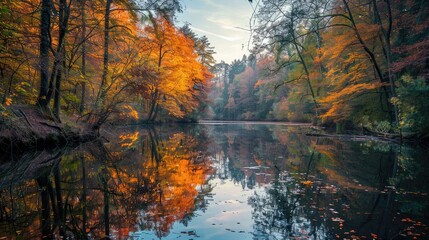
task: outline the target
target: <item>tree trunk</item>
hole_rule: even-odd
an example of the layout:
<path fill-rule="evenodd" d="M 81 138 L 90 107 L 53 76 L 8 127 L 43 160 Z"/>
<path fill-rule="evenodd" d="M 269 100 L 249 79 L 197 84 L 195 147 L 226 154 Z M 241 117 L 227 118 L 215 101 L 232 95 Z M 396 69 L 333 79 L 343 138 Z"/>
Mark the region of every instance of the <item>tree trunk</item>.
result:
<path fill-rule="evenodd" d="M 41 190 L 40 194 L 41 196 L 41 205 L 42 207 L 41 212 L 42 210 L 41 219 L 41 226 L 42 238 L 51 239 L 52 237 L 51 222 L 50 215 L 51 211 L 49 203 L 49 195 L 47 187 L 49 180 L 47 176 L 42 176 L 37 179 L 37 181 L 38 185 Z"/>
<path fill-rule="evenodd" d="M 82 27 L 82 36 L 81 42 L 82 40 L 81 55 L 81 73 L 84 79 L 81 83 L 81 99 L 80 103 L 79 110 L 80 115 L 82 115 L 85 109 L 85 105 L 86 85 L 86 35 L 86 23 L 85 8 L 86 0 L 81 0 L 81 6 Z"/>
<path fill-rule="evenodd" d="M 157 103 L 155 108 L 153 116 L 151 120 L 152 122 L 156 122 L 155 121 L 157 117 L 158 111 L 159 113 L 159 104 Z"/>
<path fill-rule="evenodd" d="M 81 197 L 82 209 L 82 228 L 84 231 L 86 233 L 87 225 L 87 186 L 86 173 L 87 175 L 85 164 L 85 156 L 82 152 L 80 156 L 81 159 L 82 169 L 82 193 Z M 86 234 L 84 236 L 86 237 Z"/>
<path fill-rule="evenodd" d="M 8 85 L 8 90 L 5 90 L 1 103 L 4 104 L 6 103 L 6 100 L 10 91 L 12 83 L 12 78 L 11 78 Z M 0 82 L 4 82 L 4 68 L 2 67 L 0 67 Z"/>
<path fill-rule="evenodd" d="M 391 67 L 392 65 L 392 60 L 391 39 L 392 27 L 393 23 L 392 12 L 390 1 L 391 0 L 386 0 L 387 5 L 388 9 L 388 28 L 385 32 L 385 36 L 387 56 L 387 65 L 388 75 L 391 91 L 392 97 L 397 98 L 395 82 L 395 77 L 392 73 Z M 399 126 L 399 112 L 397 104 L 393 104 L 395 121 L 396 127 L 397 129 Z"/>
<path fill-rule="evenodd" d="M 347 0 L 343 0 L 343 2 L 346 8 L 352 27 L 356 34 L 356 36 L 359 42 L 362 46 L 364 50 L 367 54 L 376 71 L 378 77 L 381 83 L 385 83 L 386 82 L 384 78 L 379 64 L 375 56 L 374 52 L 371 51 L 367 46 L 361 36 L 355 23 L 353 14 L 347 2 Z M 395 118 L 395 122 L 398 123 L 398 113 L 397 106 L 390 103 L 389 98 L 387 91 L 388 91 L 384 85 L 383 88 L 386 93 L 386 97 L 387 105 L 391 107 L 393 107 L 394 111 Z M 388 80 L 388 81 L 391 85 L 391 92 L 390 90 L 391 97 L 395 97 L 396 96 L 394 88 L 394 82 L 392 82 L 392 78 L 389 75 Z M 387 31 L 391 31 L 391 21 L 389 24 L 389 30 Z M 390 43 L 390 32 L 388 38 Z M 386 36 L 384 32 L 384 37 L 388 36 L 387 35 Z M 390 51 L 392 50 L 388 50 L 386 51 Z M 387 70 L 390 71 L 390 69 Z M 390 9 L 390 4 L 389 7 Z"/>
<path fill-rule="evenodd" d="M 51 9 L 52 8 L 50 0 L 42 0 L 41 13 L 40 36 L 40 57 L 39 61 L 40 69 L 40 85 L 39 94 L 37 102 L 42 108 L 46 108 L 48 104 L 47 99 L 48 88 L 49 62 L 50 31 Z"/>
<path fill-rule="evenodd" d="M 59 45 L 58 45 L 54 67 L 51 78 L 51 84 L 54 82 L 54 76 L 55 78 L 54 101 L 54 115 L 60 122 L 60 102 L 61 88 L 62 72 L 65 68 L 65 50 L 64 43 L 68 25 L 68 21 L 70 13 L 70 10 L 67 4 L 66 0 L 60 0 L 59 15 Z M 52 93 L 52 87 L 50 86 L 50 90 L 49 89 L 47 100 L 49 104 L 51 96 L 50 92 Z"/>
<path fill-rule="evenodd" d="M 106 97 L 107 91 L 107 81 L 109 66 L 109 34 L 110 8 L 113 0 L 107 0 L 106 2 L 106 6 L 104 20 L 104 44 L 103 65 L 103 69 L 102 78 L 98 95 L 95 103 L 97 110 L 100 106 L 100 103 L 103 107 L 105 104 Z"/>
<path fill-rule="evenodd" d="M 301 63 L 304 69 L 308 86 L 310 90 L 313 102 L 315 109 L 315 114 L 317 119 L 319 117 L 318 110 L 318 106 L 313 88 L 311 84 L 310 74 L 306 62 L 305 64 L 304 58 L 300 49 L 299 48 L 299 44 L 297 43 L 297 39 L 295 35 L 294 23 L 293 19 L 293 15 L 292 13 L 290 31 L 291 31 L 293 42 L 292 42 L 296 50 L 299 57 Z"/>
<path fill-rule="evenodd" d="M 64 41 L 66 34 L 68 22 L 69 14 L 69 9 L 66 0 L 60 0 L 59 11 L 59 34 L 57 50 L 56 51 L 54 64 L 52 69 L 47 96 L 48 105 L 53 95 L 56 94 L 55 89 L 57 84 L 55 82 L 58 77 L 58 72 L 61 71 L 62 65 L 64 59 L 64 55 L 63 49 L 64 45 Z"/>
<path fill-rule="evenodd" d="M 147 119 L 147 121 L 152 121 L 153 117 L 154 109 L 155 111 L 155 106 L 157 105 L 158 93 L 158 89 L 156 89 L 154 93 L 152 95 L 150 101 L 150 108 L 149 113 Z"/>
<path fill-rule="evenodd" d="M 103 198 L 104 206 L 103 211 L 104 225 L 106 238 L 109 239 L 110 233 L 110 217 L 109 215 L 110 211 L 109 209 L 110 205 L 109 201 L 110 201 L 108 186 L 108 180 L 106 179 L 107 175 L 107 170 L 105 169 L 103 169 L 102 183 L 103 183 Z"/>
<path fill-rule="evenodd" d="M 60 117 L 60 110 L 61 92 L 62 73 L 62 72 L 65 67 L 65 62 L 63 58 L 62 63 L 62 67 L 58 70 L 56 78 L 54 101 L 54 115 L 59 122 L 61 122 Z M 65 54 L 64 53 L 64 50 L 63 48 L 61 55 Z"/>
<path fill-rule="evenodd" d="M 60 237 L 65 235 L 64 223 L 65 224 L 64 214 L 64 210 L 62 198 L 61 178 L 60 173 L 60 165 L 61 157 L 58 162 L 54 167 L 54 175 L 55 189 L 58 215 L 56 220 L 56 224 L 59 228 Z"/>
<path fill-rule="evenodd" d="M 384 38 L 385 45 L 384 50 L 385 48 L 385 55 L 387 66 L 388 79 L 390 87 L 390 91 L 391 97 L 396 98 L 396 91 L 394 75 L 393 76 L 391 68 L 392 62 L 391 37 L 393 21 L 390 0 L 385 0 L 387 7 L 388 16 L 387 19 L 387 30 L 383 25 L 378 9 L 377 2 L 374 0 L 373 1 L 374 10 L 376 18 L 376 23 L 379 25 Z M 396 127 L 399 127 L 399 113 L 398 109 L 397 104 L 393 104 L 394 115 L 395 123 Z"/>
<path fill-rule="evenodd" d="M 81 84 L 81 99 L 79 109 L 79 114 L 82 115 L 84 113 L 85 109 L 85 105 L 86 89 L 86 84 L 87 83 L 83 82 Z"/>

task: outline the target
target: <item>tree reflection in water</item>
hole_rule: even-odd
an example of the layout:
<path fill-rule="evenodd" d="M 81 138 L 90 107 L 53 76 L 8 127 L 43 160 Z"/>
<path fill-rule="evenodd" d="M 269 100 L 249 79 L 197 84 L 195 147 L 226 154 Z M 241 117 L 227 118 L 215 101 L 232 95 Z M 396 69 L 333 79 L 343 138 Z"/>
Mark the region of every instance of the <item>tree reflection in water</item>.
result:
<path fill-rule="evenodd" d="M 266 186 L 264 194 L 256 194 L 249 199 L 249 203 L 253 207 L 252 214 L 255 222 L 254 227 L 256 236 L 272 239 L 293 239 L 297 238 L 324 239 L 346 238 L 357 239 L 363 239 L 369 237 L 387 239 L 409 237 L 423 240 L 428 232 L 428 207 L 427 186 L 418 186 L 413 183 L 416 179 L 427 179 L 428 164 L 422 169 L 418 169 L 415 164 L 419 165 L 418 161 L 411 164 L 407 160 L 419 158 L 414 151 L 406 147 L 401 147 L 381 142 L 346 143 L 333 139 L 319 140 L 308 143 L 311 147 L 307 153 L 301 156 L 303 160 L 297 171 L 289 171 L 298 167 L 292 162 L 290 169 L 276 173 L 272 184 Z M 404 168 L 403 164 L 410 164 Z"/>
<path fill-rule="evenodd" d="M 224 239 L 287 239 L 384 238 L 425 238 L 428 231 L 428 184 L 419 184 L 428 180 L 429 164 L 425 159 L 427 152 L 415 148 L 370 141 L 343 141 L 339 139 L 319 139 L 305 136 L 306 129 L 276 125 L 234 125 L 223 124 L 164 127 L 149 127 L 142 129 L 123 128 L 111 131 L 109 142 L 93 142 L 74 149 L 61 149 L 49 152 L 34 152 L 15 157 L 13 162 L 3 153 L 0 168 L 0 236 L 22 239 L 72 237 L 79 239 L 97 239 L 101 238 L 126 239 L 132 237 Z"/>
<path fill-rule="evenodd" d="M 117 141 L 113 140 L 108 143 L 97 142 L 91 143 L 63 154 L 41 153 L 36 162 L 46 162 L 46 166 L 37 168 L 16 181 L 12 181 L 6 177 L 2 178 L 1 203 L 1 220 L 9 236 L 22 236 L 26 239 L 35 237 L 52 238 L 72 236 L 83 239 L 88 238 L 113 237 L 117 239 L 126 239 L 129 233 L 138 229 L 146 229 L 155 231 L 159 237 L 168 235 L 171 225 L 178 220 L 185 223 L 191 219 L 195 209 L 205 209 L 205 195 L 210 192 L 210 187 L 206 182 L 211 171 L 210 164 L 204 151 L 205 139 L 203 135 L 198 139 L 182 132 L 158 132 L 153 128 L 140 131 L 133 131 L 118 135 Z M 33 167 L 34 164 L 28 165 L 34 155 L 30 155 L 20 160 L 28 166 L 11 166 L 3 171 L 12 177 L 16 176 L 15 169 Z M 17 199 L 17 194 L 25 196 Z"/>
<path fill-rule="evenodd" d="M 292 239 L 381 238 L 385 239 L 409 237 L 424 238 L 428 232 L 428 187 L 415 184 L 429 179 L 429 164 L 424 157 L 425 152 L 412 147 L 394 145 L 385 142 L 363 141 L 344 141 L 340 139 L 326 139 L 310 138 L 295 128 L 255 126 L 243 134 L 243 127 L 224 125 L 212 128 L 211 134 L 217 144 L 211 150 L 218 168 L 219 178 L 240 182 L 243 188 L 253 189 L 260 187 L 265 191 L 257 191 L 247 200 L 252 209 L 253 227 L 252 234 L 254 239 Z"/>

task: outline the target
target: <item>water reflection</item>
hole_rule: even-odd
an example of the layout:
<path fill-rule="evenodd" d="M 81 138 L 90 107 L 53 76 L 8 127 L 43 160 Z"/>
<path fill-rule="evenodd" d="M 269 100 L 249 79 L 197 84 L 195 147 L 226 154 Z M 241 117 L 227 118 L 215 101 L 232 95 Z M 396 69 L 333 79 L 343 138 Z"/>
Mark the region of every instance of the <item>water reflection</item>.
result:
<path fill-rule="evenodd" d="M 27 153 L 21 156 L 2 155 L 0 170 L 0 238 L 53 238 L 98 239 L 103 238 L 132 239 L 295 239 L 376 238 L 387 239 L 396 238 L 425 239 L 429 231 L 428 185 L 424 184 L 429 178 L 429 164 L 426 159 L 427 150 L 372 141 L 345 141 L 306 137 L 307 127 L 272 125 L 242 125 L 220 124 L 216 125 L 184 125 L 138 128 L 122 128 L 109 131 L 109 141 L 98 141 L 83 145 L 76 149 L 64 149 L 48 152 Z"/>

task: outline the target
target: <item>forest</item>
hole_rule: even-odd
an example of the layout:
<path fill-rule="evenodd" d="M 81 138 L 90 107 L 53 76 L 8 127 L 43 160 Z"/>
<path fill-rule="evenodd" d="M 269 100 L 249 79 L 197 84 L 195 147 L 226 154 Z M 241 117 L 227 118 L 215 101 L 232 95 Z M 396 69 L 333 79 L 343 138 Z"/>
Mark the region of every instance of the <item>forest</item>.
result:
<path fill-rule="evenodd" d="M 49 118 L 55 121 L 91 123 L 118 122 L 193 122 L 203 119 L 308 122 L 318 125 L 334 127 L 340 132 L 346 129 L 359 129 L 371 132 L 427 138 L 429 133 L 429 71 L 429 4 L 424 0 L 307 0 L 266 0 L 250 1 L 255 10 L 249 20 L 252 45 L 249 53 L 229 63 L 214 58 L 215 50 L 206 36 L 198 36 L 188 25 L 178 26 L 175 22 L 175 15 L 183 10 L 183 1 L 144 1 L 120 0 L 93 1 L 79 0 L 34 0 L 22 1 L 2 0 L 0 4 L 0 65 L 1 123 L 5 126 L 13 123 L 13 105 L 35 105 Z"/>
<path fill-rule="evenodd" d="M 0 0 L 0 239 L 302 239 L 427 239 L 429 234 L 429 185 L 421 184 L 429 180 L 429 0 L 237 0 Z M 199 15 L 219 29 L 203 27 L 180 19 L 180 14 Z M 228 55 L 219 55 L 226 50 L 219 39 L 239 49 Z M 248 27 L 236 21 L 247 11 Z M 235 35 L 239 31 L 247 36 L 245 40 Z M 237 1 L 246 9 L 236 9 Z"/>
<path fill-rule="evenodd" d="M 64 116 L 76 115 L 88 122 L 94 118 L 99 119 L 108 115 L 118 119 L 139 117 L 147 121 L 155 121 L 166 118 L 176 119 L 189 118 L 198 111 L 201 104 L 205 102 L 206 90 L 212 75 L 208 69 L 214 60 L 210 58 L 210 44 L 205 37 L 198 38 L 186 25 L 180 29 L 174 25 L 173 19 L 175 11 L 180 11 L 181 7 L 178 2 L 166 3 L 159 1 L 151 1 L 140 3 L 129 1 L 1 1 L 1 61 L 0 65 L 2 100 L 3 109 L 12 104 L 23 104 L 38 105 L 58 121 Z"/>
<path fill-rule="evenodd" d="M 428 100 L 429 96 L 429 26 L 428 17 L 429 5 L 427 1 L 390 0 L 386 1 L 333 1 L 329 0 L 311 1 L 275 0 L 277 1 L 257 1 L 260 6 L 255 11 L 254 16 L 251 20 L 254 44 L 251 55 L 237 59 L 230 64 L 220 63 L 215 66 L 215 76 L 210 97 L 212 104 L 209 113 L 213 119 L 246 120 L 263 120 L 307 122 L 329 126 L 336 126 L 338 131 L 353 128 L 364 129 L 371 132 L 405 134 L 426 137 L 429 132 Z"/>

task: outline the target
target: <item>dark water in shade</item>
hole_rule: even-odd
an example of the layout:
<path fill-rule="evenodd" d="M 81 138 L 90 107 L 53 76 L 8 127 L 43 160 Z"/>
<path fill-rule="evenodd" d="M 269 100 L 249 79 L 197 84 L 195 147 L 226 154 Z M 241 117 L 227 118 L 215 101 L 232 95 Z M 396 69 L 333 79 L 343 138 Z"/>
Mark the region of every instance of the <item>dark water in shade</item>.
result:
<path fill-rule="evenodd" d="M 5 153 L 0 153 L 0 239 L 36 239 L 40 238 L 99 239 L 108 235 L 112 239 L 360 239 L 429 239 L 429 152 L 425 149 L 376 141 L 358 141 L 310 137 L 304 134 L 311 131 L 310 127 L 279 124 L 249 124 L 208 123 L 197 125 L 182 125 L 118 128 L 105 133 L 109 141 L 87 143 L 75 149 L 59 149 L 47 152 L 30 152 L 20 156 L 11 156 Z"/>

